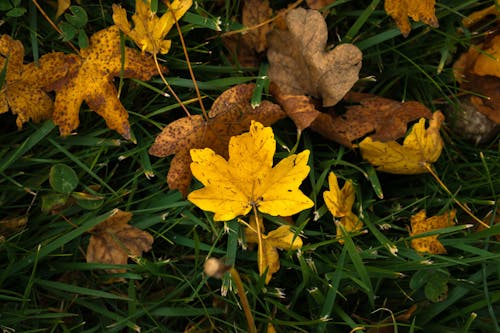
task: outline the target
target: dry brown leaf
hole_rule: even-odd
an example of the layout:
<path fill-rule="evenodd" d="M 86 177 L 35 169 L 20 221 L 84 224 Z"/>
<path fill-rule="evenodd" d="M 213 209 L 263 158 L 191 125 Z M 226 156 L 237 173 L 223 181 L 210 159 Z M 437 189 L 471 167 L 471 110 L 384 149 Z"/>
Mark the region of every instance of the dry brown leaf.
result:
<path fill-rule="evenodd" d="M 8 236 L 21 230 L 25 227 L 28 221 L 28 216 L 23 216 L 7 217 L 0 219 L 0 238 Z"/>
<path fill-rule="evenodd" d="M 307 95 L 322 99 L 323 106 L 331 106 L 340 101 L 358 79 L 358 74 L 361 67 L 362 53 L 357 47 L 351 44 L 342 44 L 329 51 L 325 52 L 328 35 L 326 23 L 320 12 L 313 10 L 306 10 L 302 8 L 297 8 L 289 12 L 286 17 L 288 30 L 282 31 L 275 29 L 268 35 L 269 48 L 267 54 L 270 65 L 268 73 L 271 80 L 276 83 L 285 95 Z"/>
<path fill-rule="evenodd" d="M 485 8 L 485 9 L 474 12 L 462 20 L 462 24 L 467 28 L 469 28 L 475 25 L 484 19 L 488 16 L 492 16 L 493 15 L 498 17 L 499 15 L 499 11 L 497 10 L 497 6 L 494 4 L 489 7 Z"/>
<path fill-rule="evenodd" d="M 306 96 L 282 94 L 277 87 L 271 84 L 270 91 L 280 105 L 300 130 L 309 127 L 326 138 L 348 147 L 352 146 L 353 141 L 369 134 L 377 141 L 390 141 L 403 137 L 406 133 L 408 123 L 421 117 L 432 118 L 430 110 L 420 103 L 414 101 L 400 102 L 369 94 L 351 92 L 344 98 L 350 102 L 360 103 L 347 107 L 347 112 L 341 115 L 319 112 Z"/>
<path fill-rule="evenodd" d="M 7 70 L 4 85 L 0 91 L 0 114 L 6 112 L 10 109 L 12 113 L 17 115 L 16 124 L 20 130 L 24 123 L 32 119 L 35 123 L 48 119 L 52 116 L 54 105 L 52 100 L 46 92 L 50 90 L 49 87 L 67 74 L 69 66 L 65 62 L 65 55 L 61 52 L 55 52 L 44 55 L 39 59 L 38 65 L 34 63 L 23 64 L 24 53 L 24 49 L 23 45 L 20 41 L 12 39 L 9 35 L 2 35 L 0 38 L 0 70 L 3 69 L 7 61 Z"/>
<path fill-rule="evenodd" d="M 439 27 L 438 19 L 435 15 L 435 0 L 385 0 L 384 6 L 385 10 L 395 21 L 404 38 L 408 36 L 411 30 L 411 25 L 409 21 L 408 16 L 412 18 L 415 21 L 421 21 L 428 25 L 435 28 Z"/>
<path fill-rule="evenodd" d="M 218 154 L 226 158 L 228 144 L 231 137 L 247 131 L 252 120 L 258 121 L 265 126 L 269 126 L 280 119 L 286 116 L 279 106 L 268 101 L 263 101 L 259 107 L 252 108 L 250 101 L 255 85 L 251 84 L 243 84 L 232 87 L 221 94 L 215 101 L 208 115 L 208 122 L 200 115 L 181 118 L 171 123 L 163 129 L 162 133 L 158 135 L 154 143 L 149 150 L 149 154 L 159 157 L 164 157 L 174 154 L 167 177 L 167 183 L 171 189 L 177 189 L 186 197 L 192 176 L 190 169 L 191 158 L 188 151 L 193 148 L 211 148 Z"/>
<path fill-rule="evenodd" d="M 151 249 L 154 239 L 148 232 L 141 230 L 129 225 L 128 223 L 132 217 L 132 213 L 122 211 L 117 208 L 113 215 L 90 230 L 91 234 L 86 254 L 86 261 L 90 263 L 93 262 L 109 264 L 126 264 L 129 256 L 134 257 L 141 256 L 143 252 L 147 252 Z M 109 271 L 114 273 L 125 272 L 125 269 L 114 269 Z"/>
<path fill-rule="evenodd" d="M 334 0 L 306 0 L 307 6 L 311 9 L 319 10 L 326 6 L 334 3 L 336 1 Z"/>
<path fill-rule="evenodd" d="M 250 29 L 239 35 L 230 36 L 223 38 L 224 43 L 230 52 L 237 57 L 238 61 L 241 66 L 250 67 L 258 66 L 259 62 L 259 55 L 267 49 L 267 42 L 266 35 L 271 29 L 271 23 L 261 24 L 273 16 L 268 0 L 245 0 L 243 5 L 242 14 L 242 24 L 246 27 Z"/>
<path fill-rule="evenodd" d="M 301 131 L 306 128 L 308 128 L 315 119 L 322 113 L 317 111 L 314 105 L 308 97 L 304 95 L 286 95 L 282 93 L 277 85 L 273 82 L 270 83 L 270 92 L 286 113 L 293 121 L 298 129 Z"/>
<path fill-rule="evenodd" d="M 116 88 L 113 82 L 114 78 L 120 76 L 123 61 L 123 77 L 144 80 L 148 80 L 158 72 L 153 58 L 133 49 L 125 47 L 125 59 L 121 59 L 120 32 L 118 26 L 112 26 L 95 33 L 90 39 L 90 43 L 88 48 L 80 50 L 81 57 L 74 55 L 67 55 L 66 59 L 71 68 L 70 73 L 63 80 L 59 80 L 53 87 L 56 92 L 53 120 L 59 127 L 61 135 L 66 136 L 78 127 L 80 106 L 85 101 L 90 108 L 104 118 L 108 127 L 122 135 L 127 140 L 131 138 L 127 112 L 120 102 Z"/>

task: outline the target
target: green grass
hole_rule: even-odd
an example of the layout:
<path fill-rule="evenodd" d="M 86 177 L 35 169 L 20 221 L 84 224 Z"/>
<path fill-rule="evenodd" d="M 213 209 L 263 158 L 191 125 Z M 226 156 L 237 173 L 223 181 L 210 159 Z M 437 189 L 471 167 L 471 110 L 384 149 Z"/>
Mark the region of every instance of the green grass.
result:
<path fill-rule="evenodd" d="M 104 121 L 84 105 L 78 135 L 62 139 L 53 123 L 26 124 L 21 132 L 16 130 L 14 115 L 3 113 L 0 128 L 0 218 L 28 216 L 27 226 L 11 233 L 0 227 L 0 329 L 6 332 L 130 332 L 234 332 L 246 332 L 246 320 L 230 277 L 214 280 L 203 275 L 203 263 L 208 256 L 223 258 L 240 271 L 259 332 L 265 332 L 268 323 L 272 323 L 278 332 L 347 332 L 364 328 L 364 332 L 377 333 L 377 327 L 386 327 L 385 332 L 500 332 L 500 282 L 499 225 L 479 232 L 466 226 L 474 222 L 453 200 L 459 200 L 481 219 L 500 208 L 500 159 L 498 138 L 479 146 L 463 140 L 446 125 L 441 132 L 446 146 L 434 169 L 453 195 L 449 196 L 431 175 L 400 176 L 378 173 L 361 158 L 358 150 L 348 150 L 305 129 L 296 150 L 311 149 L 311 172 L 301 187 L 316 205 L 294 217 L 296 228 L 303 233 L 304 245 L 300 251 L 280 251 L 281 267 L 267 286 L 257 272 L 256 252 L 240 247 L 244 228 L 234 221 L 224 225 L 186 201 L 178 192 L 168 190 L 165 180 L 171 157 L 160 159 L 147 155 L 150 146 L 163 126 L 184 115 L 173 98 L 165 98 L 157 92 L 166 89 L 158 78 L 147 83 L 125 79 L 120 100 L 129 111 L 130 121 L 137 143 L 126 142 L 105 126 Z M 331 5 L 326 19 L 332 44 L 339 37 L 354 43 L 364 52 L 361 78 L 374 76 L 377 81 L 361 80 L 356 89 L 399 100 L 418 100 L 433 110 L 441 109 L 452 119 L 448 106 L 456 104 L 460 91 L 453 79 L 451 66 L 461 53 L 480 39 L 482 34 L 458 33 L 462 16 L 490 5 L 492 1 L 442 0 L 435 6 L 441 28 L 433 29 L 416 22 L 408 39 L 402 38 L 391 19 L 384 13 L 382 1 L 344 0 Z M 181 22 L 193 68 L 207 108 L 223 90 L 236 84 L 253 81 L 265 86 L 258 68 L 242 68 L 232 64 L 215 29 L 220 16 L 222 30 L 236 29 L 242 2 L 228 1 L 219 6 L 213 1 L 200 1 Z M 90 236 L 88 230 L 108 217 L 116 207 L 134 214 L 131 224 L 154 235 L 153 250 L 128 262 L 125 273 L 112 274 L 105 271 L 117 266 L 85 262 L 85 252 Z M 22 0 L 19 6 L 28 9 L 22 17 L 5 17 L 0 30 L 24 42 L 27 62 L 53 50 L 71 52 L 29 0 Z M 334 220 L 324 204 L 322 192 L 328 189 L 327 176 L 332 169 L 342 179 L 353 179 L 357 197 L 354 208 L 365 224 L 365 233 L 347 238 L 343 246 L 336 241 Z M 409 217 L 424 208 L 430 217 L 456 207 L 458 225 L 438 231 L 448 253 L 444 255 L 420 255 L 410 247 Z M 49 169 L 60 162 L 74 169 L 79 180 L 75 191 L 92 191 L 103 199 L 92 210 L 73 204 L 50 213 L 42 211 L 42 197 L 55 193 L 49 183 Z M 160 57 L 170 69 L 167 78 L 183 102 L 196 97 L 175 28 L 169 35 L 173 39 L 171 52 Z M 85 27 L 88 36 L 111 23 L 111 1 L 82 1 L 90 21 Z M 289 154 L 280 146 L 295 147 L 297 130 L 288 118 L 272 126 L 279 144 L 277 158 Z M 408 320 L 391 320 L 415 305 L 417 309 Z M 202 113 L 197 101 L 186 104 L 192 114 Z M 497 27 L 493 18 L 482 25 L 480 32 Z M 283 8 L 287 1 L 273 1 L 274 8 Z M 122 4 L 132 13 L 133 3 Z"/>

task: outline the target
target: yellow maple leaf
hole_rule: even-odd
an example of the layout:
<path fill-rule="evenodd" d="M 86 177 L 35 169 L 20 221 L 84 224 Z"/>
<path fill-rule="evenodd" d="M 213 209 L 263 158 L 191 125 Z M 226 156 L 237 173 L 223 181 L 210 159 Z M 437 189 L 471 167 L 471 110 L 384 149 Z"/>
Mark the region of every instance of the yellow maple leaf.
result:
<path fill-rule="evenodd" d="M 229 144 L 229 161 L 218 155 L 210 148 L 190 150 L 192 160 L 191 167 L 192 174 L 206 187 L 191 192 L 187 199 L 205 211 L 215 212 L 214 221 L 227 221 L 241 215 L 245 215 L 254 207 L 261 212 L 276 216 L 289 216 L 313 206 L 313 202 L 300 191 L 299 187 L 302 181 L 308 174 L 310 169 L 307 163 L 309 155 L 309 150 L 288 156 L 273 167 L 273 161 L 276 145 L 272 128 L 263 126 L 260 122 L 252 121 L 249 132 L 231 138 Z"/>
<path fill-rule="evenodd" d="M 290 226 L 286 225 L 280 227 L 268 233 L 267 235 L 263 234 L 259 244 L 257 227 L 255 220 L 255 216 L 250 217 L 250 224 L 245 230 L 245 238 L 248 243 L 255 243 L 260 245 L 258 251 L 261 255 L 258 256 L 259 260 L 258 259 L 259 274 L 263 275 L 267 269 L 267 274 L 265 279 L 265 283 L 268 284 L 273 274 L 279 270 L 280 266 L 279 254 L 277 249 L 292 250 L 301 248 L 303 244 L 302 239 L 290 230 Z M 261 232 L 264 228 L 261 218 L 259 221 Z"/>
<path fill-rule="evenodd" d="M 169 6 L 170 9 L 160 17 L 156 16 L 150 9 L 150 0 L 136 0 L 136 11 L 132 17 L 134 24 L 133 29 L 127 18 L 126 10 L 119 5 L 113 4 L 113 21 L 120 29 L 136 43 L 143 52 L 147 52 L 154 54 L 160 53 L 164 54 L 168 52 L 172 41 L 164 39 L 175 23 L 174 16 L 178 21 L 192 5 L 192 0 L 174 0 Z"/>
<path fill-rule="evenodd" d="M 438 215 L 427 218 L 425 210 L 421 210 L 416 214 L 411 217 L 411 227 L 410 236 L 413 236 L 434 230 L 445 228 L 453 225 L 453 220 L 456 214 L 455 210 L 448 211 L 441 215 Z M 411 240 L 411 246 L 417 251 L 422 253 L 439 254 L 443 254 L 448 253 L 438 238 L 439 235 L 433 235 L 424 237 L 416 238 Z"/>
<path fill-rule="evenodd" d="M 53 120 L 59 129 L 62 136 L 68 135 L 79 126 L 79 114 L 81 105 L 85 101 L 90 108 L 105 119 L 107 126 L 121 134 L 125 139 L 131 139 L 130 126 L 128 120 L 128 113 L 119 100 L 118 93 L 113 82 L 114 76 L 120 76 L 123 70 L 123 78 L 134 78 L 148 81 L 158 70 L 151 56 L 145 55 L 134 49 L 125 47 L 124 58 L 121 53 L 119 28 L 114 25 L 97 32 L 91 36 L 89 47 L 80 50 L 81 58 L 74 55 L 66 55 L 66 62 L 70 67 L 69 74 L 63 79 L 58 81 L 53 88 L 56 92 Z"/>
<path fill-rule="evenodd" d="M 352 208 L 355 198 L 354 188 L 351 180 L 347 180 L 342 188 L 339 187 L 337 177 L 334 172 L 330 172 L 328 179 L 329 183 L 329 191 L 325 191 L 323 194 L 324 199 L 327 206 L 332 215 L 336 217 L 340 217 L 340 221 L 335 221 L 336 227 L 336 236 L 340 243 L 343 244 L 343 237 L 345 232 L 353 232 L 361 230 L 363 226 L 363 224 L 356 215 L 352 212 Z"/>
<path fill-rule="evenodd" d="M 12 39 L 9 35 L 0 35 L 0 71 L 5 68 L 6 74 L 3 84 L 0 88 L 0 114 L 7 112 L 10 109 L 13 114 L 17 115 L 16 124 L 20 130 L 24 123 L 32 119 L 35 123 L 51 118 L 54 107 L 53 101 L 47 93 L 50 86 L 62 78 L 67 74 L 69 67 L 65 62 L 65 55 L 61 52 L 52 52 L 44 55 L 39 59 L 38 64 L 32 63 L 24 64 L 24 47 L 21 41 Z"/>
<path fill-rule="evenodd" d="M 411 26 L 407 16 L 409 16 L 415 21 L 421 21 L 435 28 L 439 26 L 438 20 L 435 14 L 435 0 L 385 0 L 384 6 L 385 12 L 395 20 L 398 27 L 404 37 L 408 36 L 411 30 Z"/>
<path fill-rule="evenodd" d="M 359 145 L 363 157 L 380 171 L 397 174 L 417 174 L 424 173 L 429 171 L 428 166 L 439 158 L 443 147 L 443 142 L 439 132 L 441 124 L 444 120 L 444 115 L 438 111 L 433 113 L 433 116 L 429 123 L 429 127 L 425 130 L 425 118 L 421 118 L 418 123 L 413 126 L 410 133 L 405 139 L 403 145 L 400 144 L 395 141 L 384 142 L 374 141 L 369 137 L 365 138 Z"/>

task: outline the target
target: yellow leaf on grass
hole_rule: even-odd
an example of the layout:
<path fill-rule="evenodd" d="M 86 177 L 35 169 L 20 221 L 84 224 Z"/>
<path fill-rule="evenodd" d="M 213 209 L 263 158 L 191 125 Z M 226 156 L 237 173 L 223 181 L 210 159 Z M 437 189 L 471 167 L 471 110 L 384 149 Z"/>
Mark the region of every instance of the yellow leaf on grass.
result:
<path fill-rule="evenodd" d="M 255 243 L 260 245 L 259 253 L 262 253 L 262 258 L 258 263 L 260 276 L 267 270 L 267 273 L 265 283 L 268 284 L 273 274 L 277 272 L 280 267 L 279 254 L 277 249 L 292 250 L 301 248 L 303 244 L 302 239 L 290 230 L 290 226 L 286 225 L 280 227 L 268 233 L 267 235 L 263 234 L 261 244 L 259 244 L 257 229 L 257 226 L 253 215 L 250 220 L 250 226 L 245 229 L 245 238 L 248 243 Z M 262 220 L 259 220 L 261 231 L 264 229 Z"/>
<path fill-rule="evenodd" d="M 452 226 L 454 224 L 453 220 L 455 217 L 456 211 L 452 210 L 443 214 L 426 218 L 426 214 L 425 210 L 421 210 L 416 214 L 411 217 L 411 229 L 410 236 L 414 236 L 423 233 Z M 411 246 L 417 251 L 422 253 L 439 254 L 445 254 L 447 251 L 438 239 L 438 235 L 433 235 L 424 237 L 412 239 L 411 242 Z"/>
<path fill-rule="evenodd" d="M 438 20 L 435 14 L 435 0 L 385 0 L 384 7 L 386 12 L 395 20 L 398 27 L 404 37 L 408 36 L 411 30 L 411 25 L 408 19 L 408 15 L 415 21 L 421 21 L 435 28 L 439 26 Z"/>
<path fill-rule="evenodd" d="M 127 18 L 126 10 L 119 5 L 113 4 L 113 21 L 120 29 L 136 43 L 143 52 L 148 52 L 152 54 L 160 53 L 165 54 L 169 51 L 171 44 L 171 40 L 164 40 L 167 34 L 175 23 L 174 16 L 178 21 L 192 5 L 192 0 L 175 0 L 169 5 L 170 9 L 160 17 L 156 16 L 150 9 L 150 0 L 136 0 L 136 11 L 132 17 L 134 24 L 133 29 Z"/>
<path fill-rule="evenodd" d="M 226 221 L 248 213 L 255 206 L 260 212 L 272 215 L 289 216 L 313 206 L 313 202 L 300 191 L 299 187 L 302 181 L 308 174 L 310 169 L 307 163 L 309 155 L 309 150 L 289 156 L 273 167 L 273 161 L 276 145 L 272 128 L 264 126 L 260 123 L 252 121 L 249 132 L 231 138 L 229 145 L 229 160 L 225 160 L 211 149 L 191 149 L 191 170 L 193 174 L 205 187 L 191 192 L 187 199 L 205 211 L 215 212 L 214 221 Z"/>
<path fill-rule="evenodd" d="M 323 193 L 325 203 L 333 216 L 341 218 L 336 223 L 336 236 L 340 243 L 343 243 L 344 232 L 352 232 L 362 230 L 363 224 L 356 215 L 352 212 L 352 208 L 355 198 L 354 188 L 352 184 L 352 180 L 347 180 L 341 190 L 338 184 L 337 176 L 331 171 L 328 178 L 330 190 Z"/>
<path fill-rule="evenodd" d="M 405 139 L 403 145 L 400 144 L 395 141 L 384 142 L 374 141 L 369 137 L 365 138 L 359 145 L 363 157 L 380 171 L 397 174 L 418 174 L 428 172 L 427 166 L 437 160 L 441 153 L 443 146 L 443 142 L 439 132 L 441 124 L 444 120 L 444 115 L 438 111 L 433 113 L 433 117 L 429 123 L 429 127 L 425 130 L 425 118 L 421 118 L 418 123 L 414 125 L 409 134 Z"/>

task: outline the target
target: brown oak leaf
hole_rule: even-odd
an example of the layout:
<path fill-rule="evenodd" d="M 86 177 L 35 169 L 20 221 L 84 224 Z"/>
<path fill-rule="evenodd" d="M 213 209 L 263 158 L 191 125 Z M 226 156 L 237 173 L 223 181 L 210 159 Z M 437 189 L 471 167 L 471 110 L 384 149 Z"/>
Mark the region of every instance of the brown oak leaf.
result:
<path fill-rule="evenodd" d="M 323 106 L 331 106 L 336 104 L 351 88 L 358 79 L 358 74 L 361 67 L 362 53 L 357 47 L 351 44 L 342 44 L 329 51 L 325 51 L 328 34 L 326 22 L 319 11 L 300 8 L 290 10 L 286 17 L 287 30 L 283 31 L 275 29 L 268 35 L 269 48 L 267 54 L 270 65 L 268 73 L 271 80 L 277 84 L 284 94 L 293 95 L 307 95 L 318 98 L 322 98 Z"/>
<path fill-rule="evenodd" d="M 65 62 L 65 55 L 61 52 L 55 52 L 44 55 L 39 59 L 38 65 L 34 63 L 24 64 L 24 49 L 23 45 L 20 41 L 12 39 L 9 35 L 2 35 L 0 38 L 0 69 L 2 69 L 7 65 L 4 84 L 0 91 L 0 114 L 6 112 L 10 109 L 12 113 L 17 115 L 16 124 L 20 130 L 23 124 L 31 119 L 35 122 L 39 122 L 51 118 L 54 106 L 52 99 L 46 93 L 51 85 L 66 75 L 68 71 L 68 66 Z"/>
<path fill-rule="evenodd" d="M 135 257 L 143 255 L 141 253 L 150 251 L 154 240 L 152 236 L 147 232 L 134 227 L 128 224 L 132 217 L 132 213 L 123 211 L 116 209 L 113 215 L 90 230 L 91 235 L 87 249 L 86 256 L 86 261 L 109 264 L 126 264 L 129 256 Z M 125 272 L 125 269 L 114 269 L 109 271 L 114 273 Z"/>
<path fill-rule="evenodd" d="M 258 121 L 266 127 L 287 116 L 279 106 L 268 101 L 263 101 L 256 109 L 252 108 L 250 101 L 255 85 L 251 84 L 241 84 L 233 87 L 222 93 L 215 101 L 208 115 L 209 119 L 205 120 L 201 115 L 181 118 L 171 123 L 162 130 L 149 150 L 149 154 L 159 157 L 164 157 L 174 154 L 167 177 L 167 183 L 171 189 L 177 189 L 186 196 L 191 182 L 192 176 L 190 168 L 191 158 L 189 152 L 191 148 L 211 148 L 218 154 L 227 158 L 227 147 L 231 137 L 247 131 L 252 120 Z"/>
<path fill-rule="evenodd" d="M 435 15 L 435 0 L 385 0 L 384 7 L 386 13 L 394 19 L 399 29 L 404 37 L 408 36 L 411 30 L 411 26 L 408 17 L 409 16 L 415 21 L 421 21 L 435 28 L 439 27 L 438 19 Z"/>
<path fill-rule="evenodd" d="M 71 68 L 70 72 L 63 80 L 59 80 L 53 87 L 56 92 L 55 105 L 53 119 L 55 124 L 59 126 L 61 135 L 66 136 L 78 127 L 80 106 L 85 101 L 90 108 L 104 118 L 108 127 L 122 135 L 127 140 L 131 138 L 127 112 L 121 103 L 115 86 L 113 82 L 114 77 L 119 77 L 123 66 L 123 77 L 144 80 L 148 80 L 158 72 L 152 56 L 142 55 L 140 51 L 125 47 L 125 59 L 122 59 L 120 44 L 120 32 L 118 26 L 112 26 L 95 33 L 90 39 L 90 43 L 88 48 L 80 50 L 81 57 L 74 55 L 68 55 L 66 59 Z"/>
<path fill-rule="evenodd" d="M 360 104 L 348 106 L 345 114 L 324 113 L 317 110 L 312 102 L 305 95 L 284 95 L 275 86 L 271 84 L 270 91 L 287 114 L 295 123 L 300 130 L 309 127 L 326 138 L 348 147 L 352 146 L 353 141 L 359 139 L 368 134 L 377 141 L 390 141 L 403 137 L 406 133 L 408 123 L 421 117 L 432 118 L 432 113 L 428 108 L 416 101 L 400 102 L 369 94 L 350 92 L 344 97 L 346 101 Z"/>

